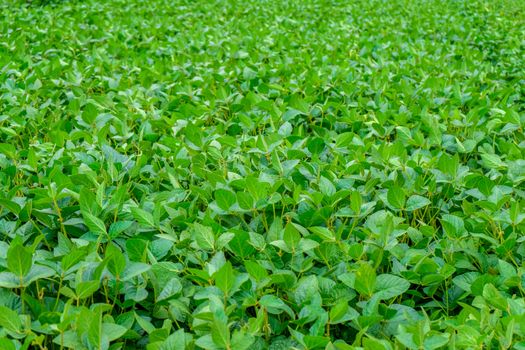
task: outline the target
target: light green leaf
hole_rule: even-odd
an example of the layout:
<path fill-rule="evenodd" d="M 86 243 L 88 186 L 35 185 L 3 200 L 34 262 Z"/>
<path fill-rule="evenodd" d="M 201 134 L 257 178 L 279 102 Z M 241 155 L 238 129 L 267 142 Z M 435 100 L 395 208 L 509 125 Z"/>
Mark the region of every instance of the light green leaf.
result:
<path fill-rule="evenodd" d="M 9 332 L 17 334 L 17 333 L 21 333 L 22 328 L 22 324 L 18 313 L 4 306 L 0 306 L 0 326 L 4 328 Z"/>
<path fill-rule="evenodd" d="M 402 188 L 397 186 L 393 186 L 388 189 L 387 194 L 387 199 L 390 205 L 395 208 L 398 209 L 404 209 L 405 205 L 406 197 L 405 193 Z"/>
<path fill-rule="evenodd" d="M 7 266 L 10 271 L 17 276 L 21 278 L 27 274 L 31 268 L 32 264 L 32 253 L 28 249 L 24 247 L 20 244 L 14 244 L 8 249 L 7 254 Z"/>
<path fill-rule="evenodd" d="M 234 283 L 234 273 L 232 265 L 228 260 L 218 271 L 214 273 L 213 277 L 215 281 L 215 285 L 226 295 L 228 295 Z"/>
<path fill-rule="evenodd" d="M 236 202 L 236 197 L 234 193 L 228 190 L 222 189 L 218 189 L 217 191 L 216 189 L 214 196 L 217 203 L 217 206 L 221 209 L 225 211 L 229 211 L 231 208 Z"/>
<path fill-rule="evenodd" d="M 266 307 L 269 313 L 276 314 L 280 314 L 285 311 L 292 319 L 296 318 L 291 308 L 287 305 L 279 298 L 271 294 L 267 294 L 262 297 L 259 302 L 261 306 Z"/>
<path fill-rule="evenodd" d="M 83 216 L 85 221 L 84 221 L 89 230 L 95 234 L 103 236 L 107 236 L 107 233 L 105 225 L 103 221 L 90 213 L 84 211 Z"/>
<path fill-rule="evenodd" d="M 370 265 L 366 263 L 363 263 L 356 272 L 355 277 L 354 287 L 360 294 L 364 296 L 371 297 L 374 292 L 376 284 L 376 272 L 374 268 Z"/>
<path fill-rule="evenodd" d="M 200 248 L 206 250 L 214 250 L 215 241 L 215 237 L 210 227 L 202 225 L 196 222 L 193 227 L 195 235 L 195 240 Z"/>
<path fill-rule="evenodd" d="M 407 201 L 406 206 L 406 210 L 409 211 L 413 211 L 424 207 L 430 204 L 431 202 L 427 198 L 417 195 L 411 195 Z"/>
<path fill-rule="evenodd" d="M 314 226 L 309 228 L 310 231 L 315 234 L 321 238 L 325 241 L 329 241 L 334 242 L 336 239 L 335 235 L 332 231 L 325 227 L 318 226 Z"/>
<path fill-rule="evenodd" d="M 388 274 L 382 274 L 377 277 L 375 287 L 374 297 L 375 297 L 381 300 L 385 300 L 393 298 L 398 296 L 404 293 L 409 289 L 410 285 L 408 281 L 403 278 L 394 275 Z"/>
<path fill-rule="evenodd" d="M 152 228 L 156 227 L 156 225 L 152 214 L 140 208 L 137 207 L 133 207 L 130 209 L 132 213 L 134 218 L 141 224 L 148 227 Z"/>

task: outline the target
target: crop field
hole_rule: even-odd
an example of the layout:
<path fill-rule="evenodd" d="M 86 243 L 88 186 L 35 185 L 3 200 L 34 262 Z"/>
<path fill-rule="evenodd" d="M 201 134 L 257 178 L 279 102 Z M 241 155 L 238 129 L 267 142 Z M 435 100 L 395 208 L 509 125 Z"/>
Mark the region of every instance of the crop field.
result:
<path fill-rule="evenodd" d="M 151 350 L 344 350 L 525 349 L 525 1 L 519 0 L 349 0 L 196 0 L 0 0 L 0 349 Z"/>

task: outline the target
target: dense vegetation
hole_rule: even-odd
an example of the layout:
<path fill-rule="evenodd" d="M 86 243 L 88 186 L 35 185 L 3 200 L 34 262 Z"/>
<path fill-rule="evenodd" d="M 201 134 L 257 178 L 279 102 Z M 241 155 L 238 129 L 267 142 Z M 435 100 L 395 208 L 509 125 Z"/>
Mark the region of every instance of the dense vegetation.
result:
<path fill-rule="evenodd" d="M 408 0 L 382 1 L 309 0 L 305 1 L 61 0 L 24 2 L 11 0 L 0 3 L 0 349 L 6 349 L 251 349 L 525 349 L 525 2 L 519 0 L 467 1 Z"/>

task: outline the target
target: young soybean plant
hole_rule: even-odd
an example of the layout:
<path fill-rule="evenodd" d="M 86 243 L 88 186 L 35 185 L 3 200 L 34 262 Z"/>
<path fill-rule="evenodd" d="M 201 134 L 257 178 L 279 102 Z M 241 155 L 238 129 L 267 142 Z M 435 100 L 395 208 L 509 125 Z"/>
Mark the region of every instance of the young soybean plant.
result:
<path fill-rule="evenodd" d="M 0 349 L 161 350 L 268 350 L 525 349 L 523 260 L 525 256 L 525 165 L 523 48 L 525 3 L 517 0 L 429 1 L 254 1 L 75 0 L 26 2 L 7 0 L 0 4 L 0 238 Z"/>

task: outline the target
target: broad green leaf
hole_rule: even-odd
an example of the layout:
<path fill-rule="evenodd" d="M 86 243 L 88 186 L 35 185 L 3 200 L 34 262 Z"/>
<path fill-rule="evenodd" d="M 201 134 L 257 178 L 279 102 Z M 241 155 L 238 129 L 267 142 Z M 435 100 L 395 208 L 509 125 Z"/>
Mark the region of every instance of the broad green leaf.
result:
<path fill-rule="evenodd" d="M 329 317 L 330 321 L 330 324 L 337 324 L 349 321 L 356 319 L 360 315 L 357 311 L 349 306 L 347 301 L 341 300 L 335 305 L 331 308 Z"/>
<path fill-rule="evenodd" d="M 127 328 L 117 324 L 104 322 L 103 324 L 102 322 L 102 333 L 107 336 L 110 342 L 118 339 L 122 337 L 128 330 Z"/>
<path fill-rule="evenodd" d="M 109 243 L 106 248 L 106 257 L 108 261 L 107 265 L 108 269 L 115 277 L 120 278 L 126 266 L 126 261 L 124 256 L 120 250 L 120 249 L 115 246 L 116 245 Z"/>
<path fill-rule="evenodd" d="M 325 177 L 321 176 L 319 183 L 320 192 L 329 197 L 333 196 L 336 192 L 336 189 L 333 183 Z"/>
<path fill-rule="evenodd" d="M 149 265 L 144 263 L 136 262 L 129 262 L 126 266 L 126 267 L 122 273 L 121 280 L 126 281 L 131 280 L 131 279 L 144 273 L 151 269 L 151 265 Z"/>
<path fill-rule="evenodd" d="M 179 293 L 182 289 L 182 285 L 179 280 L 178 278 L 172 278 L 164 287 L 157 297 L 157 301 L 159 301 L 167 299 Z"/>
<path fill-rule="evenodd" d="M 15 146 L 11 144 L 5 143 L 0 143 L 0 154 L 2 154 L 8 157 L 8 158 L 15 159 L 17 154 L 17 152 Z"/>
<path fill-rule="evenodd" d="M 229 211 L 234 204 L 235 204 L 237 200 L 235 194 L 232 192 L 228 190 L 223 189 L 219 189 L 215 191 L 214 196 L 215 199 L 219 208 L 225 211 Z"/>
<path fill-rule="evenodd" d="M 325 227 L 316 226 L 314 227 L 310 227 L 309 230 L 313 233 L 321 238 L 325 241 L 332 241 L 332 242 L 336 240 L 335 235 L 332 231 Z"/>
<path fill-rule="evenodd" d="M 503 311 L 507 310 L 508 306 L 508 302 L 506 298 L 502 294 L 493 284 L 489 283 L 484 286 L 483 291 L 483 296 L 488 304 L 494 307 Z"/>
<path fill-rule="evenodd" d="M 81 282 L 76 285 L 76 294 L 79 299 L 84 299 L 89 297 L 99 289 L 100 282 L 98 281 L 83 281 L 85 282 Z"/>
<path fill-rule="evenodd" d="M 102 320 L 101 313 L 97 313 L 92 319 L 87 333 L 87 337 L 89 342 L 91 346 L 97 349 L 105 350 L 109 348 L 109 339 L 107 334 L 103 333 Z"/>
<path fill-rule="evenodd" d="M 21 279 L 24 276 L 28 273 L 31 268 L 32 264 L 32 253 L 25 247 L 20 244 L 14 244 L 8 249 L 7 254 L 7 266 L 10 271 Z"/>
<path fill-rule="evenodd" d="M 26 287 L 30 285 L 32 283 L 38 280 L 45 279 L 56 275 L 56 272 L 51 268 L 46 266 L 38 265 L 34 264 L 30 269 L 23 279 L 23 286 Z"/>
<path fill-rule="evenodd" d="M 362 197 L 360 193 L 358 191 L 354 191 L 351 193 L 350 202 L 350 206 L 353 211 L 357 214 L 361 212 L 362 201 Z"/>
<path fill-rule="evenodd" d="M 143 225 L 151 228 L 156 227 L 155 221 L 152 214 L 140 208 L 136 207 L 133 207 L 130 209 L 135 219 L 138 222 Z"/>
<path fill-rule="evenodd" d="M 222 346 L 217 344 L 213 339 L 211 334 L 207 334 L 198 338 L 195 342 L 196 345 L 203 349 L 208 350 L 214 350 L 225 349 Z"/>
<path fill-rule="evenodd" d="M 215 319 L 212 324 L 211 332 L 211 336 L 214 344 L 222 348 L 227 348 L 225 349 L 231 348 L 230 343 L 230 331 L 228 326 L 225 322 Z"/>
<path fill-rule="evenodd" d="M 406 210 L 408 211 L 412 211 L 423 208 L 431 203 L 427 198 L 417 195 L 414 195 L 410 196 L 406 203 Z"/>
<path fill-rule="evenodd" d="M 255 339 L 255 337 L 242 331 L 235 330 L 231 338 L 231 349 L 245 350 L 249 349 L 252 344 L 254 343 Z"/>
<path fill-rule="evenodd" d="M 239 205 L 241 209 L 250 210 L 254 208 L 254 200 L 250 193 L 244 192 L 237 192 L 236 196 L 236 200 Z"/>
<path fill-rule="evenodd" d="M 22 324 L 18 313 L 4 306 L 0 306 L 0 326 L 7 330 L 9 332 L 16 334 L 22 332 Z"/>
<path fill-rule="evenodd" d="M 228 260 L 213 276 L 214 280 L 215 280 L 215 284 L 225 295 L 229 295 L 229 293 L 234 283 L 234 273 L 232 265 Z"/>
<path fill-rule="evenodd" d="M 374 296 L 375 297 L 381 300 L 385 300 L 393 298 L 403 294 L 409 289 L 410 283 L 406 280 L 400 277 L 394 275 L 388 274 L 382 274 L 378 276 L 377 275 L 375 287 Z"/>
<path fill-rule="evenodd" d="M 446 234 L 454 239 L 463 235 L 465 231 L 463 219 L 454 215 L 446 214 L 442 216 L 441 223 Z"/>
<path fill-rule="evenodd" d="M 252 245 L 249 244 L 250 238 L 249 232 L 241 231 L 237 231 L 233 233 L 233 236 L 227 245 L 230 250 L 237 256 L 244 259 L 252 255 L 255 250 Z"/>
<path fill-rule="evenodd" d="M 202 225 L 196 222 L 193 226 L 194 230 L 193 231 L 195 235 L 195 240 L 198 245 L 201 249 L 208 250 L 214 250 L 215 242 L 215 237 L 210 227 Z"/>
<path fill-rule="evenodd" d="M 505 169 L 507 166 L 507 164 L 503 162 L 499 156 L 495 154 L 482 153 L 480 156 L 481 156 L 483 166 L 484 166 L 488 169 Z"/>
<path fill-rule="evenodd" d="M 17 350 L 14 340 L 11 340 L 6 337 L 2 337 L 1 339 L 0 337 L 0 348 L 4 350 Z"/>
<path fill-rule="evenodd" d="M 354 287 L 360 294 L 364 296 L 371 297 L 375 291 L 376 283 L 376 272 L 374 268 L 370 265 L 366 263 L 362 263 L 358 269 L 355 274 L 355 278 Z"/>
<path fill-rule="evenodd" d="M 281 299 L 270 294 L 267 294 L 262 297 L 259 302 L 261 306 L 266 307 L 269 313 L 275 314 L 279 314 L 285 312 L 294 320 L 295 316 L 291 308 L 282 301 Z"/>
<path fill-rule="evenodd" d="M 86 226 L 88 227 L 90 231 L 97 235 L 103 236 L 107 236 L 106 226 L 105 225 L 103 221 L 95 216 L 89 213 L 83 213 L 84 218 Z"/>
<path fill-rule="evenodd" d="M 424 341 L 424 348 L 432 350 L 441 348 L 449 343 L 450 334 L 446 333 L 442 334 L 438 334 L 427 337 Z"/>
<path fill-rule="evenodd" d="M 18 215 L 22 209 L 16 202 L 10 201 L 9 200 L 0 198 L 0 208 L 4 207 L 5 208 L 10 211 L 16 215 Z"/>
<path fill-rule="evenodd" d="M 387 192 L 387 199 L 390 205 L 395 208 L 398 209 L 404 209 L 405 207 L 406 197 L 405 193 L 403 189 L 397 186 L 392 186 L 394 187 L 389 188 Z"/>
<path fill-rule="evenodd" d="M 283 240 L 287 247 L 290 251 L 295 251 L 298 247 L 301 236 L 299 232 L 296 228 L 292 223 L 288 223 L 285 227 L 283 234 Z"/>
<path fill-rule="evenodd" d="M 245 261 L 244 264 L 248 273 L 257 281 L 259 281 L 269 276 L 266 270 L 261 265 L 254 261 Z"/>
<path fill-rule="evenodd" d="M 19 288 L 20 286 L 20 277 L 10 272 L 0 272 L 0 287 L 3 288 Z"/>
<path fill-rule="evenodd" d="M 128 229 L 133 223 L 132 221 L 118 221 L 112 223 L 109 228 L 109 235 L 112 239 L 115 238 L 121 233 Z"/>

